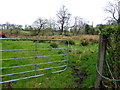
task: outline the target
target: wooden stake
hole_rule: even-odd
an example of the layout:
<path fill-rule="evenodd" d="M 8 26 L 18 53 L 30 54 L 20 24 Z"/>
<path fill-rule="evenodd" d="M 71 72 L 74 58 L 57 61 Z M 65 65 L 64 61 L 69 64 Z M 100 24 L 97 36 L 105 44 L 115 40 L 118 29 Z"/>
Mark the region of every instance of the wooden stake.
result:
<path fill-rule="evenodd" d="M 105 36 L 101 34 L 100 37 L 99 47 L 98 56 L 98 64 L 97 68 L 98 66 L 98 70 L 102 75 L 103 71 L 103 67 L 106 53 L 106 40 L 107 40 Z M 100 88 L 100 83 L 102 79 L 102 78 L 98 73 L 97 71 L 97 77 L 96 81 L 95 88 Z"/>

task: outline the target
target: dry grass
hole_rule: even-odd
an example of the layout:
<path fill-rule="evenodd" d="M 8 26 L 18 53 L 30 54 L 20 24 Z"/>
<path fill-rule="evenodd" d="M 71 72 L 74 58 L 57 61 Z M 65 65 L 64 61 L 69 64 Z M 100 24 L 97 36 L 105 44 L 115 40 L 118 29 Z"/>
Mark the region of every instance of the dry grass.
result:
<path fill-rule="evenodd" d="M 99 39 L 99 36 L 97 35 L 85 35 L 71 36 L 67 36 L 59 35 L 56 35 L 52 36 L 16 36 L 18 37 L 11 36 L 7 38 L 27 38 L 40 39 L 63 39 L 72 40 L 70 39 L 77 40 L 81 40 L 85 39 L 90 40 L 90 39 L 97 40 Z"/>

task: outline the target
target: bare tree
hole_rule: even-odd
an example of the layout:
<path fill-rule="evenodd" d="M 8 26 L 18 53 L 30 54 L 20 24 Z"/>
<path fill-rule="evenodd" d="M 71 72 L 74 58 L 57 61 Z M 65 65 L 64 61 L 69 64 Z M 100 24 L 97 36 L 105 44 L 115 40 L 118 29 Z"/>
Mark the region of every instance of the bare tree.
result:
<path fill-rule="evenodd" d="M 120 0 L 118 3 L 118 23 L 120 23 Z"/>
<path fill-rule="evenodd" d="M 120 22 L 120 1 L 117 1 L 117 3 L 113 3 L 109 2 L 107 7 L 105 8 L 105 12 L 106 11 L 112 14 L 112 17 L 109 17 L 117 21 L 118 22 Z"/>
<path fill-rule="evenodd" d="M 54 19 L 50 18 L 51 19 L 48 19 L 46 24 L 46 28 L 50 28 L 51 29 L 56 30 L 56 21 Z"/>
<path fill-rule="evenodd" d="M 80 29 L 81 31 L 85 25 L 86 24 L 84 19 L 76 16 L 75 18 L 74 16 L 74 25 L 72 27 L 72 31 L 74 35 L 78 35 L 80 33 Z"/>
<path fill-rule="evenodd" d="M 8 22 L 6 22 L 6 29 L 8 30 L 10 27 L 10 23 Z"/>
<path fill-rule="evenodd" d="M 4 25 L 0 24 L 0 29 L 3 30 L 3 26 Z"/>
<path fill-rule="evenodd" d="M 60 26 L 59 27 L 61 31 L 61 35 L 65 34 L 64 33 L 65 28 L 67 27 L 68 29 L 68 25 L 71 14 L 69 13 L 68 9 L 65 8 L 65 6 L 61 6 L 63 7 L 61 8 L 60 9 L 57 13 L 56 16 L 57 14 L 58 19 L 58 23 Z"/>
<path fill-rule="evenodd" d="M 38 18 L 34 23 L 34 24 L 38 31 L 36 34 L 37 36 L 39 34 L 42 29 L 44 29 L 47 22 L 47 20 L 42 18 Z"/>

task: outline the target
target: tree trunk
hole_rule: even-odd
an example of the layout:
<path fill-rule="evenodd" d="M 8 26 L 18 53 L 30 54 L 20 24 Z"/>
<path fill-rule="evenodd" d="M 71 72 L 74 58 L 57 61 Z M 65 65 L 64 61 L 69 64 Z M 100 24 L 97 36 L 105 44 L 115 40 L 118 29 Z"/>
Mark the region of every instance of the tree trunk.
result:
<path fill-rule="evenodd" d="M 118 3 L 118 23 L 120 23 L 120 0 Z"/>
<path fill-rule="evenodd" d="M 61 35 L 64 35 L 64 24 L 62 24 L 61 27 Z"/>

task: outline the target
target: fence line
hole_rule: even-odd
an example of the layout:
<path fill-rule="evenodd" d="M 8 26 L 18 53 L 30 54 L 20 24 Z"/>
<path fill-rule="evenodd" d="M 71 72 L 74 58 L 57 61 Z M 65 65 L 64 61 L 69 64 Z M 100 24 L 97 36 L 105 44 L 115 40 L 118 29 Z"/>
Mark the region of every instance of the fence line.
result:
<path fill-rule="evenodd" d="M 95 88 L 100 88 L 101 84 L 102 78 L 112 81 L 119 82 L 120 80 L 120 79 L 115 79 L 110 68 L 108 61 L 106 59 L 106 54 L 107 46 L 107 42 L 108 38 L 104 35 L 100 34 L 99 46 L 98 57 L 98 64 L 96 66 L 97 73 L 96 77 L 97 77 L 95 85 Z M 112 78 L 112 79 L 103 75 L 103 70 L 104 72 L 103 68 L 104 70 L 104 62 L 106 62 L 108 70 Z"/>

